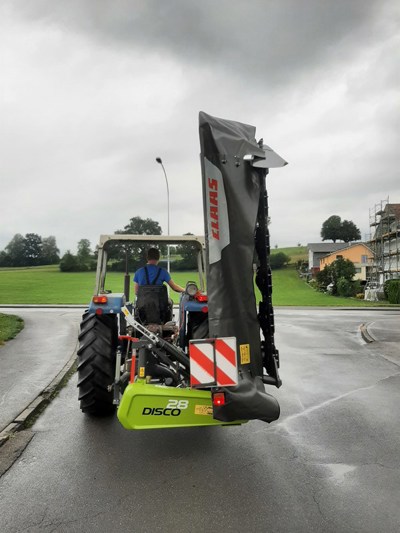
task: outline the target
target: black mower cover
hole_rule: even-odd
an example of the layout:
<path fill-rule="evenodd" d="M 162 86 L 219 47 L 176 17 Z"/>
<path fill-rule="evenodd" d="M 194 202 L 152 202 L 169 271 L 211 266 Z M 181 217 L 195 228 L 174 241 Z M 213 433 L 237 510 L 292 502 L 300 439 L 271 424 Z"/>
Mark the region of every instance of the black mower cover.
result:
<path fill-rule="evenodd" d="M 226 400 L 225 406 L 214 407 L 214 418 L 225 421 L 241 419 L 260 419 L 270 422 L 279 418 L 279 404 L 272 396 L 265 393 L 263 381 L 279 387 L 281 383 L 278 372 L 279 356 L 274 344 L 274 327 L 271 297 L 272 289 L 269 261 L 268 207 L 265 181 L 268 168 L 282 166 L 287 163 L 268 147 L 255 140 L 255 127 L 237 122 L 215 118 L 201 111 L 199 117 L 206 243 L 209 337 L 236 337 L 240 381 L 237 387 L 224 389 Z M 257 310 L 254 286 L 254 264 L 257 270 L 256 281 L 262 296 L 261 307 Z M 260 341 L 260 328 L 263 333 L 264 340 Z"/>

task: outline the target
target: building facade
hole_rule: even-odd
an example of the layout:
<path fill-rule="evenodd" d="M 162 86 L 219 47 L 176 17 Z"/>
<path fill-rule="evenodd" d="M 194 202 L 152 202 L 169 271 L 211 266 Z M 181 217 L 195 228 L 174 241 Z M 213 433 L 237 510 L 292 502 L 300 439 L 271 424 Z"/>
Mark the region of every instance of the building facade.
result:
<path fill-rule="evenodd" d="M 370 219 L 371 237 L 369 243 L 370 247 L 374 253 L 374 257 L 371 261 L 371 281 L 381 285 L 388 279 L 396 279 L 400 278 L 400 204 L 389 203 L 389 199 L 376 205 L 370 212 Z"/>
<path fill-rule="evenodd" d="M 361 281 L 366 281 L 370 276 L 371 263 L 374 256 L 372 251 L 365 243 L 354 243 L 327 255 L 320 259 L 320 269 L 322 270 L 339 258 L 348 259 L 354 264 L 356 271 L 354 278 Z"/>
<path fill-rule="evenodd" d="M 309 270 L 313 277 L 320 271 L 320 260 L 324 257 L 338 250 L 342 249 L 348 245 L 344 243 L 322 242 L 324 243 L 311 243 L 307 244 L 308 251 L 309 257 Z"/>

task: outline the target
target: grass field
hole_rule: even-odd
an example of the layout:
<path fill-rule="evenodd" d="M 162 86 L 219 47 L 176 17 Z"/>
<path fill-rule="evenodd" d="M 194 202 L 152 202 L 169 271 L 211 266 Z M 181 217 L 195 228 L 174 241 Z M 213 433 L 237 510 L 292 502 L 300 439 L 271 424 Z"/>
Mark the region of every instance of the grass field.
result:
<path fill-rule="evenodd" d="M 0 269 L 0 304 L 88 304 L 94 292 L 95 284 L 95 272 L 84 272 L 64 273 L 60 272 L 57 266 L 23 269 Z M 123 292 L 123 285 L 124 281 L 122 273 L 109 272 L 106 279 L 106 288 L 114 292 Z M 180 273 L 173 273 L 173 279 L 180 285 L 184 286 L 188 280 L 199 282 L 197 273 Z M 179 302 L 179 295 L 171 291 L 174 301 Z"/>
<path fill-rule="evenodd" d="M 95 278 L 95 272 L 61 273 L 56 266 L 23 269 L 0 269 L 0 304 L 88 304 L 94 292 Z M 339 306 L 371 307 L 382 304 L 389 305 L 383 302 L 376 303 L 353 299 L 335 297 L 315 291 L 299 278 L 294 268 L 273 271 L 273 305 L 278 306 Z M 123 292 L 123 274 L 112 272 L 107 275 L 106 288 L 115 292 Z M 189 272 L 172 273 L 174 281 L 183 286 L 190 280 L 198 282 L 197 273 Z M 176 303 L 179 301 L 179 295 L 171 291 L 171 295 Z M 298 250 L 300 246 L 293 249 Z"/>
<path fill-rule="evenodd" d="M 13 338 L 23 329 L 24 325 L 24 321 L 20 317 L 13 315 L 4 314 L 0 313 L 0 345 L 4 344 L 4 342 Z"/>
<path fill-rule="evenodd" d="M 273 270 L 273 306 L 318 306 L 341 307 L 345 306 L 358 307 L 371 307 L 385 305 L 391 305 L 384 302 L 368 302 L 351 298 L 345 298 L 333 296 L 323 293 L 314 290 L 305 282 L 300 279 L 295 269 L 292 268 Z"/>
<path fill-rule="evenodd" d="M 306 246 L 299 246 L 295 247 L 290 247 L 274 249 L 271 249 L 271 254 L 282 252 L 291 257 L 290 264 L 295 264 L 300 261 L 308 260 L 308 252 Z"/>

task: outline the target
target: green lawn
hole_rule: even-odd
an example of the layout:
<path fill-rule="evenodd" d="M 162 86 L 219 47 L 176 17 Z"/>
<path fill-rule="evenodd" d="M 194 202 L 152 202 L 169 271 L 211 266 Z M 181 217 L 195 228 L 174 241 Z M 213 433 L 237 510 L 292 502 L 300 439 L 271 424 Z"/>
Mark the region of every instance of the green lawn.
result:
<path fill-rule="evenodd" d="M 4 344 L 4 342 L 13 338 L 23 329 L 24 325 L 24 321 L 20 317 L 13 315 L 8 315 L 0 313 L 0 345 Z"/>
<path fill-rule="evenodd" d="M 300 261 L 308 260 L 308 252 L 306 246 L 299 246 L 295 247 L 289 247 L 283 248 L 271 249 L 271 254 L 275 254 L 281 252 L 283 252 L 291 258 L 290 264 L 295 264 Z"/>
<path fill-rule="evenodd" d="M 273 306 L 318 306 L 341 307 L 345 306 L 358 307 L 375 306 L 384 304 L 391 305 L 384 302 L 367 302 L 363 300 L 358 300 L 354 298 L 345 298 L 333 296 L 319 292 L 313 289 L 305 282 L 300 279 L 295 269 L 291 268 L 274 270 L 272 274 L 273 280 Z"/>
<path fill-rule="evenodd" d="M 0 269 L 0 304 L 88 304 L 94 292 L 95 284 L 95 272 L 86 272 L 64 273 L 60 272 L 57 267 L 51 266 L 47 268 L 43 267 L 24 269 Z M 109 272 L 106 279 L 106 288 L 114 292 L 123 292 L 124 277 L 122 273 Z M 173 273 L 173 280 L 180 285 L 184 286 L 188 280 L 199 282 L 197 273 L 186 272 Z M 174 301 L 179 302 L 179 295 L 171 291 Z"/>
<path fill-rule="evenodd" d="M 73 273 L 61 273 L 55 266 L 24 269 L 0 269 L 0 304 L 88 304 L 94 292 L 95 272 Z M 335 297 L 314 291 L 304 281 L 300 280 L 293 268 L 273 271 L 273 305 L 278 306 L 371 306 L 382 305 L 383 301 L 376 303 L 353 299 Z M 107 275 L 106 288 L 115 292 L 123 292 L 123 274 L 112 272 Z M 192 272 L 172 273 L 174 281 L 183 287 L 189 279 L 198 282 L 197 274 Z M 176 303 L 179 299 L 179 295 L 171 291 L 171 295 Z"/>

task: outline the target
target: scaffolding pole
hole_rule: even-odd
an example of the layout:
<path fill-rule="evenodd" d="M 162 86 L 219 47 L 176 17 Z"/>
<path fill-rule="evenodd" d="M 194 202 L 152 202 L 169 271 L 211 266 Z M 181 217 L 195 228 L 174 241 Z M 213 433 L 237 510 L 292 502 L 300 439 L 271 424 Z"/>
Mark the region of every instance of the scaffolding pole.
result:
<path fill-rule="evenodd" d="M 385 281 L 389 279 L 396 279 L 400 278 L 400 204 L 390 204 L 389 197 L 382 201 L 369 210 L 370 236 L 369 244 L 374 256 L 370 268 L 369 282 L 376 284 L 377 287 L 382 287 Z"/>

